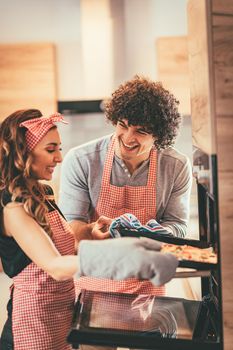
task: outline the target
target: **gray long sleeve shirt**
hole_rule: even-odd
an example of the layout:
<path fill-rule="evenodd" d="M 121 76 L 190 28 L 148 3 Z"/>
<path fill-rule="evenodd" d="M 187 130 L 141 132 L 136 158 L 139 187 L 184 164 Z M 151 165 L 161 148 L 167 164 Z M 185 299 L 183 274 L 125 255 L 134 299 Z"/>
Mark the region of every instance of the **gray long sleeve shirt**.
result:
<path fill-rule="evenodd" d="M 109 135 L 71 149 L 66 155 L 63 162 L 62 167 L 59 202 L 60 209 L 61 209 L 68 221 L 77 220 L 88 222 L 96 206 L 100 192 L 104 164 L 111 136 Z M 164 226 L 171 228 L 175 236 L 184 237 L 186 233 L 187 224 L 189 216 L 189 201 L 192 179 L 191 165 L 187 157 L 171 147 L 158 151 L 156 181 L 155 185 L 156 193 L 156 203 L 157 211 L 155 219 Z M 147 178 L 149 166 L 149 160 L 144 161 L 138 169 L 129 177 L 122 163 L 121 159 L 115 156 L 113 162 L 111 178 L 111 184 L 118 186 L 145 186 L 147 182 Z"/>

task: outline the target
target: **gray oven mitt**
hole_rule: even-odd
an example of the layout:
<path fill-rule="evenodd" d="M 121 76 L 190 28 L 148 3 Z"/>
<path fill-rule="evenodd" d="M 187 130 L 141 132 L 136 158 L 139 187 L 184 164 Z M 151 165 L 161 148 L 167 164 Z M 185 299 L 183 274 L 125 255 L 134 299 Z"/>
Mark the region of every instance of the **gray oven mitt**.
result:
<path fill-rule="evenodd" d="M 125 237 L 113 239 L 90 241 L 92 240 L 84 240 L 79 243 L 79 250 L 78 254 L 79 266 L 79 276 L 90 276 L 94 277 L 121 280 L 134 277 L 140 280 L 151 280 L 152 283 L 158 286 L 168 282 L 175 274 L 178 261 L 172 254 L 160 253 L 161 243 L 147 238 L 137 238 Z"/>

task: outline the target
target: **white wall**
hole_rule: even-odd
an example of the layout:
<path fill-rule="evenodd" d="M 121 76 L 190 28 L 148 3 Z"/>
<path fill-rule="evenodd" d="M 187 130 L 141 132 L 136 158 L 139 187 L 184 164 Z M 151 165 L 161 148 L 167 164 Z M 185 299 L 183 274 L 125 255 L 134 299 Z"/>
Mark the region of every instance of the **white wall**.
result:
<path fill-rule="evenodd" d="M 83 98 L 88 99 L 103 98 L 108 96 L 112 90 L 114 78 L 113 73 L 114 75 L 113 44 L 113 22 L 111 14 L 111 4 L 109 0 L 102 0 L 98 1 L 94 0 L 80 0 L 81 8 L 81 27 L 82 49 L 81 55 L 83 59 L 82 64 L 84 81 Z"/>
<path fill-rule="evenodd" d="M 186 6 L 187 0 L 39 0 L 0 0 L 0 43 L 33 42 L 47 41 L 55 43 L 57 48 L 58 100 L 75 100 L 85 98 L 98 98 L 102 95 L 110 95 L 113 89 L 123 81 L 137 74 L 143 74 L 156 80 L 156 66 L 155 39 L 160 36 L 186 35 Z M 111 7 L 108 20 L 105 14 L 105 26 L 103 26 L 103 32 L 101 36 L 99 27 L 100 21 L 96 21 L 96 27 L 92 28 L 93 42 L 92 48 L 90 38 L 85 41 L 86 30 L 81 25 L 82 21 L 80 4 L 91 2 L 90 17 L 101 17 L 97 10 L 103 11 L 103 6 Z M 89 39 L 89 48 L 87 45 Z M 107 59 L 103 60 L 106 55 Z M 112 35 L 112 39 L 108 35 Z"/>
<path fill-rule="evenodd" d="M 187 35 L 186 10 L 187 0 L 125 0 L 125 23 L 126 27 L 125 31 L 126 37 L 126 49 L 127 53 L 126 70 L 126 75 L 127 79 L 136 73 L 143 74 L 152 78 L 153 79 L 157 79 L 156 60 L 156 52 L 155 45 L 157 37 Z"/>
<path fill-rule="evenodd" d="M 80 33 L 80 0 L 0 0 L 0 43 L 37 42 L 52 42 L 56 44 L 57 50 L 57 65 L 58 93 L 59 99 L 75 99 L 82 93 L 82 83 L 83 79 L 82 74 Z"/>

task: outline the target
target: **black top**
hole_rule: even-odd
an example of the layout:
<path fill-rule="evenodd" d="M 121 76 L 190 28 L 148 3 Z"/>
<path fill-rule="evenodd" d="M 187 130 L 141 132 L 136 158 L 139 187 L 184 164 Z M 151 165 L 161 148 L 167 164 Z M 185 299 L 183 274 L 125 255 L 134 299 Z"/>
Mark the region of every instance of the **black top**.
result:
<path fill-rule="evenodd" d="M 22 271 L 23 269 L 31 263 L 31 259 L 26 255 L 17 243 L 13 237 L 6 237 L 0 229 L 0 255 L 4 271 L 8 276 L 12 278 Z M 48 200 L 47 204 L 50 212 L 54 210 L 58 210 L 63 217 L 64 217 L 53 200 Z M 8 192 L 4 192 L 2 197 L 4 206 L 11 201 L 11 196 Z M 46 194 L 50 196 L 53 195 L 53 191 L 50 186 L 46 186 Z M 3 208 L 4 207 L 0 206 L 0 211 L 1 221 L 2 223 L 2 216 Z M 19 227 L 19 231 L 23 229 Z M 23 201 L 18 200 L 19 203 Z"/>

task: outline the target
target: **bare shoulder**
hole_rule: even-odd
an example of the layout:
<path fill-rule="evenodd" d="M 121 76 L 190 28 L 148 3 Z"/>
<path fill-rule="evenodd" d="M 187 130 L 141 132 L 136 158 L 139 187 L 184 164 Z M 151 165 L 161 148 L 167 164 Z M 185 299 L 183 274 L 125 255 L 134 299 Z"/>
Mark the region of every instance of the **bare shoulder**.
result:
<path fill-rule="evenodd" d="M 5 210 L 12 209 L 16 208 L 23 207 L 23 203 L 13 202 L 11 202 L 7 204 L 4 208 Z"/>
<path fill-rule="evenodd" d="M 16 223 L 16 221 L 22 220 L 22 222 L 28 220 L 28 218 L 31 218 L 24 208 L 24 204 L 23 203 L 15 202 L 10 202 L 5 206 L 3 210 L 4 220 L 5 220 L 9 219 L 11 224 L 12 225 Z"/>
<path fill-rule="evenodd" d="M 14 202 L 10 202 L 3 208 L 3 212 L 4 230 L 4 235 L 12 237 L 11 230 L 11 226 L 17 224 L 20 226 L 21 226 L 22 222 L 20 222 L 22 215 L 24 218 L 24 214 L 26 214 L 25 209 L 24 211 L 23 203 Z"/>

